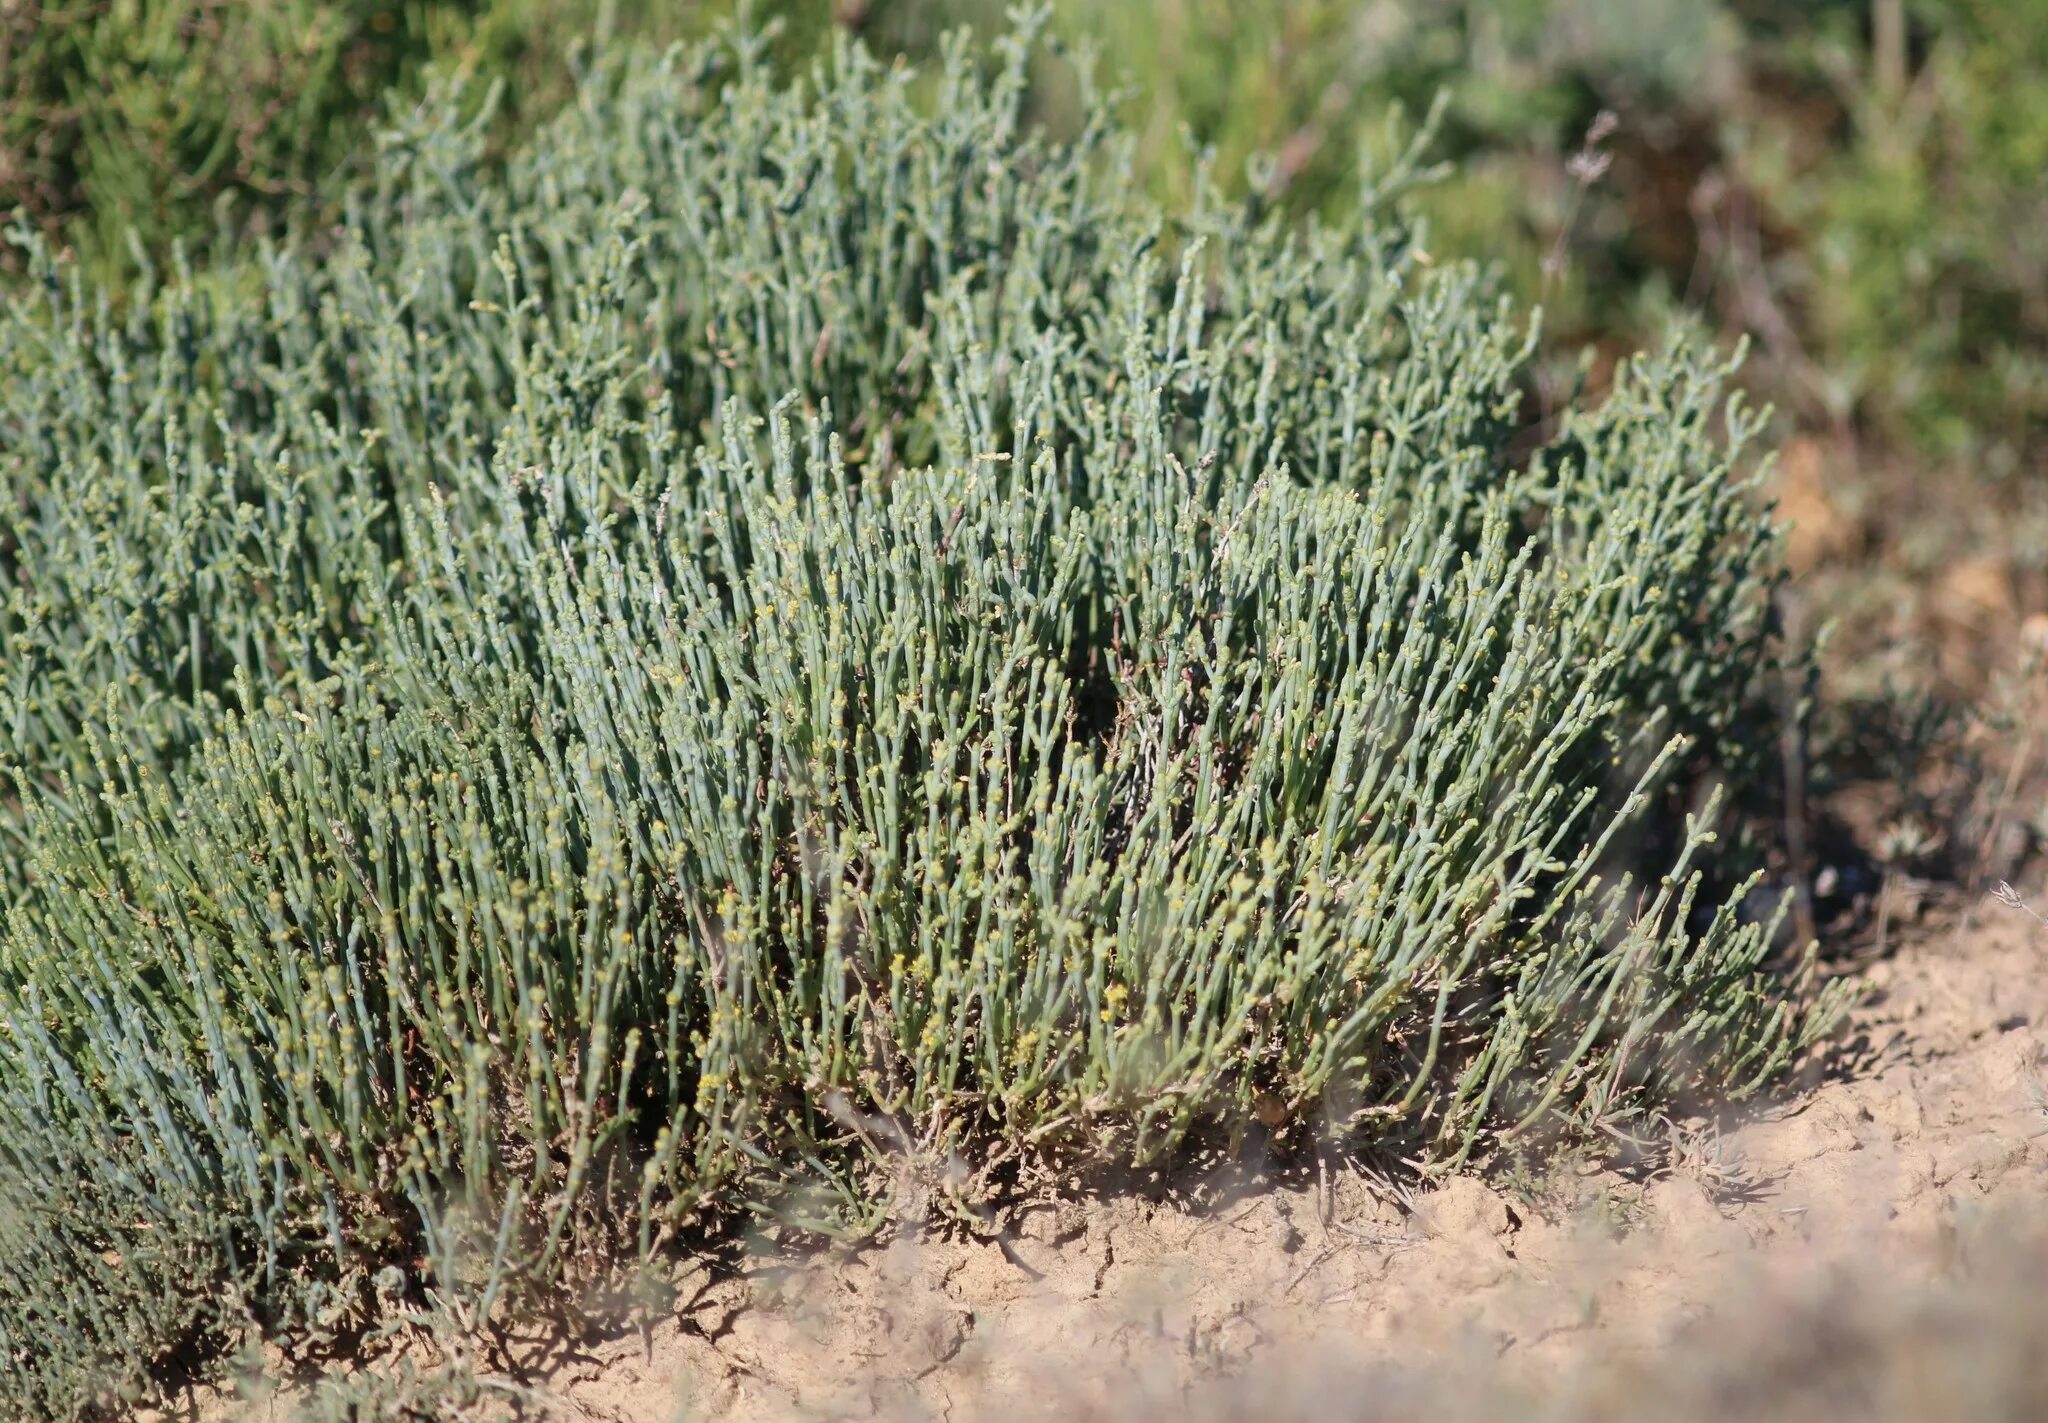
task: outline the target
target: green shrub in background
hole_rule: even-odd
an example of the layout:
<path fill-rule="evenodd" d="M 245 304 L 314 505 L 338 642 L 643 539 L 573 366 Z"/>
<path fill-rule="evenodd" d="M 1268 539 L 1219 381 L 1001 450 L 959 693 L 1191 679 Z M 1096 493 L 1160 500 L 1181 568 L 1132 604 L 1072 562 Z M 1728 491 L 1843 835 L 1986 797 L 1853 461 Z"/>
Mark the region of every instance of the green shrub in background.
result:
<path fill-rule="evenodd" d="M 175 239 L 208 239 L 218 214 L 225 220 L 317 205 L 328 196 L 320 188 L 361 149 L 388 90 L 417 84 L 422 52 L 431 32 L 457 6 L 411 6 L 363 0 L 350 4 L 184 0 L 180 3 L 54 4 L 7 1 L 0 16 L 0 205 L 25 207 L 38 221 L 57 222 L 96 266 L 126 262 L 126 232 L 132 225 L 146 248 L 161 255 Z"/>
<path fill-rule="evenodd" d="M 2048 260 L 2041 252 L 2048 10 L 1994 0 L 1819 0 L 1798 6 L 1664 0 L 1160 0 L 1114 5 L 1058 0 L 1056 31 L 1096 48 L 1132 97 L 1140 174 L 1165 199 L 1188 198 L 1183 132 L 1213 151 L 1226 190 L 1256 189 L 1291 211 L 1339 212 L 1356 197 L 1360 148 L 1374 145 L 1392 102 L 1418 112 L 1449 92 L 1438 155 L 1457 162 L 1446 182 L 1418 198 L 1441 254 L 1500 261 L 1523 298 L 1542 298 L 1554 336 L 1633 350 L 1679 305 L 1704 309 L 1720 327 L 1763 337 L 1765 385 L 1813 425 L 1857 428 L 1888 449 L 2006 476 L 2040 457 L 2048 413 Z M 548 113 L 568 91 L 577 44 L 612 33 L 651 47 L 706 33 L 741 9 L 733 0 L 356 0 L 352 2 L 157 0 L 42 5 L 0 0 L 0 212 L 20 204 L 107 276 L 131 275 L 130 227 L 159 264 L 176 240 L 208 244 L 218 230 L 334 218 L 342 179 L 363 172 L 377 130 L 415 105 L 436 72 L 506 80 L 494 135 L 501 142 Z M 834 27 L 856 29 L 875 50 L 928 56 L 951 24 L 1002 25 L 1001 0 L 755 0 L 753 17 L 782 24 L 781 54 L 807 56 Z M 1037 117 L 1071 134 L 1084 119 L 1066 68 L 1045 66 L 1033 106 Z M 1583 184 L 1569 164 L 1602 109 L 1620 119 L 1605 180 Z"/>
<path fill-rule="evenodd" d="M 125 281 L 136 275 L 138 243 L 146 261 L 162 263 L 177 243 L 195 251 L 235 235 L 332 222 L 348 183 L 366 172 L 380 131 L 419 104 L 440 78 L 468 77 L 471 97 L 480 103 L 496 84 L 494 147 L 552 112 L 573 91 L 575 56 L 616 36 L 650 48 L 708 35 L 745 12 L 774 22 L 780 53 L 809 57 L 833 30 L 858 18 L 881 48 L 930 53 L 953 6 L 933 0 L 896 0 L 877 15 L 851 0 L 449 0 L 55 0 L 0 0 L 0 215 L 19 208 L 102 278 Z"/>
<path fill-rule="evenodd" d="M 1841 386 L 1840 397 L 1884 434 L 2001 481 L 2038 470 L 2048 451 L 2048 245 L 2039 236 L 2048 230 L 2048 10 L 1988 0 L 1946 0 L 1913 8 L 1918 66 L 1888 76 L 1880 64 L 1867 77 L 1857 74 L 1854 50 L 1842 41 L 1819 51 L 1814 66 L 1831 77 L 1852 122 L 1852 141 L 1842 159 L 1818 168 L 1810 206 L 1794 182 L 1778 193 L 1793 221 L 1813 228 L 1811 293 L 1816 335 L 1814 358 Z"/>
<path fill-rule="evenodd" d="M 1764 340 L 1768 387 L 1812 423 L 1860 428 L 1876 445 L 2002 477 L 2034 466 L 2048 440 L 2048 253 L 2036 238 L 2048 215 L 2048 8 L 1989 0 L 1826 0 L 1797 7 L 1628 0 L 1291 0 L 1261 7 L 1179 0 L 1106 8 L 1074 2 L 1058 12 L 1067 32 L 1097 38 L 1135 84 L 1160 187 L 1174 189 L 1180 129 L 1217 150 L 1220 169 L 1297 210 L 1329 211 L 1351 200 L 1361 143 L 1370 144 L 1390 102 L 1421 111 L 1439 91 L 1449 96 L 1438 152 L 1457 168 L 1418 200 L 1441 252 L 1503 262 L 1517 291 L 1546 304 L 1553 334 L 1630 349 L 1681 305 Z M 1603 177 L 1583 182 L 1570 163 L 1602 111 L 1616 116 Z"/>
<path fill-rule="evenodd" d="M 435 72 L 479 75 L 476 94 L 503 80 L 506 123 L 549 111 L 570 89 L 570 52 L 607 35 L 620 21 L 614 0 L 115 0 L 111 2 L 0 0 L 0 211 L 23 208 L 33 220 L 75 246 L 88 268 L 110 277 L 132 276 L 131 231 L 151 260 L 163 262 L 175 242 L 198 248 L 229 232 L 332 219 L 345 181 L 363 172 L 381 125 L 417 102 Z M 627 2 L 623 14 L 636 38 L 657 45 L 710 22 L 698 6 Z"/>
<path fill-rule="evenodd" d="M 1741 764 L 1762 732 L 1743 715 L 1768 665 L 1776 537 L 1730 469 L 1756 422 L 1722 397 L 1725 369 L 1680 347 L 1630 366 L 1538 452 L 1513 453 L 1528 332 L 1481 269 L 1424 258 L 1397 209 L 1412 151 L 1340 222 L 1268 222 L 1198 182 L 1176 210 L 1134 196 L 1132 141 L 1101 115 L 1067 146 L 1022 122 L 1030 46 L 1012 37 L 990 78 L 957 49 L 928 92 L 851 47 L 792 89 L 753 42 L 597 65 L 563 114 L 500 162 L 460 96 L 395 133 L 330 247 L 249 249 L 111 301 L 33 238 L 0 335 L 0 454 L 12 516 L 0 544 L 0 879 L 0 1394 L 17 1410 L 65 1417 L 255 1323 L 286 1339 L 333 1338 L 424 1289 L 477 1323 L 761 1210 L 819 1231 L 870 1230 L 888 1208 L 969 1210 L 1029 1163 L 1150 1162 L 1257 1117 L 1464 1162 L 1511 1139 L 1615 1129 L 1674 1099 L 1752 1091 L 1826 1027 L 1832 1009 L 1767 971 L 1768 932 L 1700 891 L 1701 824 L 1642 865 L 1678 814 L 1680 766 Z"/>

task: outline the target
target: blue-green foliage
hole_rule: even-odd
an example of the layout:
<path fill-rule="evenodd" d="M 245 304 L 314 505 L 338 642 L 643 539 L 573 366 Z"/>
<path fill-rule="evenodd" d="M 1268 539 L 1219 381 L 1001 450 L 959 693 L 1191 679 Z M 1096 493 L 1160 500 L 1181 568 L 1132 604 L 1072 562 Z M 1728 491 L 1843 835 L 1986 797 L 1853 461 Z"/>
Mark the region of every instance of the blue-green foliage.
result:
<path fill-rule="evenodd" d="M 933 105 L 853 47 L 790 88 L 742 45 L 599 69 L 570 109 L 486 181 L 478 126 L 428 116 L 396 139 L 328 245 L 226 256 L 117 310 L 41 254 L 1 333 L 0 876 L 0 1339 L 10 1403 L 61 1415 L 140 1378 L 172 1348 L 240 1324 L 316 1334 L 366 1323 L 383 1291 L 426 1286 L 480 1317 L 757 1208 L 830 1230 L 870 1226 L 904 1180 L 957 1154 L 979 1174 L 932 1177 L 964 1206 L 1019 1160 L 1150 1162 L 1277 1101 L 1299 1130 L 1384 1134 L 1444 1161 L 1767 1081 L 1827 1020 L 1765 970 L 1766 932 L 1697 900 L 1698 826 L 1640 890 L 1614 877 L 1666 817 L 1680 756 L 1743 754 L 1743 712 L 1765 667 L 1774 536 L 1731 469 L 1752 422 L 1722 402 L 1720 367 L 1678 348 L 1641 363 L 1533 458 L 1510 459 L 1529 333 L 1476 269 L 1427 263 L 1395 213 L 1399 168 L 1351 223 L 1260 226 L 1209 197 L 1168 216 L 1133 198 L 1125 142 L 1106 121 L 1069 148 L 1022 130 L 1023 37 L 987 77 L 957 48 Z"/>

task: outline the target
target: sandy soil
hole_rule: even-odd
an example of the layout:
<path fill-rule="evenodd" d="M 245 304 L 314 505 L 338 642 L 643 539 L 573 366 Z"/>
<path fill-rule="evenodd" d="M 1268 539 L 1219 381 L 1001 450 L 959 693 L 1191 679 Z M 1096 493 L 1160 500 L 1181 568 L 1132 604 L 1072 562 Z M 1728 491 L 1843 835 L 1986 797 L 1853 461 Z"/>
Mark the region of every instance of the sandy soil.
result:
<path fill-rule="evenodd" d="M 738 1272 L 685 1274 L 676 1310 L 640 1332 L 496 1360 L 547 1413 L 625 1423 L 713 1417 L 737 1419 L 1132 1417 L 1120 1399 L 1185 1400 L 1225 1380 L 1287 1380 L 1334 1365 L 1479 1373 L 1541 1390 L 1588 1370 L 1656 1360 L 1696 1336 L 1842 1291 L 1911 1294 L 1956 1265 L 1958 1230 L 1991 1208 L 2048 1209 L 2048 1099 L 2036 1074 L 2048 1028 L 2048 928 L 1990 902 L 1925 918 L 1894 954 L 1860 968 L 1871 990 L 1852 1018 L 1853 1050 L 1819 1086 L 1683 1138 L 1673 1169 L 1635 1178 L 1609 1171 L 1550 1180 L 1540 1192 L 1461 1179 L 1415 1193 L 1342 1167 L 1276 1183 L 1253 1171 L 1159 1199 L 1134 1195 L 1034 1209 L 1000 1240 L 905 1236 L 871 1248 L 792 1257 L 758 1250 Z M 222 1415 L 288 1417 L 290 1391 Z"/>

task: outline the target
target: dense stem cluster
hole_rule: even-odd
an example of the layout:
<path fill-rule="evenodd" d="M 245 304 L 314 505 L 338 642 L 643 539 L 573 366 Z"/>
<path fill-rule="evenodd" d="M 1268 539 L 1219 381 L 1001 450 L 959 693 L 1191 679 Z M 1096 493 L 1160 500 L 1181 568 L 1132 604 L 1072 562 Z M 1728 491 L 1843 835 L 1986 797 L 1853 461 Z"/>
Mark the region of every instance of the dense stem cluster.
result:
<path fill-rule="evenodd" d="M 1515 457 L 1518 370 L 1533 341 L 1478 270 L 1432 263 L 1396 212 L 1401 166 L 1350 223 L 1291 229 L 1206 198 L 1169 215 L 1130 198 L 1125 144 L 1108 121 L 1059 146 L 1020 123 L 1026 35 L 984 76 L 961 46 L 930 103 L 850 45 L 804 84 L 783 85 L 744 43 L 598 67 L 573 106 L 498 170 L 484 164 L 480 123 L 432 112 L 398 136 L 326 245 L 229 254 L 115 307 L 39 252 L 0 329 L 0 888 L 0 1396 L 61 1414 L 242 1310 L 281 1331 L 359 1327 L 388 1293 L 429 1287 L 483 1319 L 530 1291 L 661 1251 L 677 1234 L 762 1209 L 825 1231 L 867 1228 L 921 1162 L 967 1161 L 966 1196 L 1015 1163 L 1151 1162 L 1260 1115 L 1462 1163 L 1512 1137 L 1609 1126 L 1680 1095 L 1749 1092 L 1784 1066 L 1828 1016 L 1767 971 L 1767 929 L 1699 900 L 1703 823 L 1665 834 L 1679 761 L 1744 755 L 1744 713 L 1765 666 L 1774 535 L 1731 470 L 1755 424 L 1722 398 L 1723 368 L 1679 346 L 1633 366 L 1534 455 Z"/>

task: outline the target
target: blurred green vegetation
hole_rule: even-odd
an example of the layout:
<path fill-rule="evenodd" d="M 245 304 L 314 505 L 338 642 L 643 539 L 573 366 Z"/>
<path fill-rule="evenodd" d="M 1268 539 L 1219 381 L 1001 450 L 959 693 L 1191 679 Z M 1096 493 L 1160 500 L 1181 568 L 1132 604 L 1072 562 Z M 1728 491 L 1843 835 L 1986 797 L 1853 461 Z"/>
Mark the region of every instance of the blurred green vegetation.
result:
<path fill-rule="evenodd" d="M 159 252 L 175 241 L 204 244 L 224 222 L 258 224 L 317 210 L 333 196 L 330 184 L 356 164 L 384 104 L 418 90 L 429 62 L 439 58 L 512 72 L 534 42 L 532 24 L 559 5 L 428 3 L 195 0 L 54 0 L 0 0 L 0 199 L 63 231 L 90 268 L 119 270 L 128 260 L 127 233 Z"/>
<path fill-rule="evenodd" d="M 1723 328 L 1759 337 L 1767 385 L 1811 426 L 1856 433 L 2004 479 L 2040 459 L 2048 415 L 2048 5 L 1986 0 L 1815 0 L 1797 4 L 1700 3 L 1696 0 L 1291 0 L 1260 6 L 1189 0 L 1109 7 L 1066 0 L 1062 22 L 1100 37 L 1111 71 L 1135 87 L 1161 189 L 1187 182 L 1171 146 L 1183 127 L 1217 152 L 1220 169 L 1303 209 L 1343 203 L 1391 102 L 1419 111 L 1440 91 L 1449 97 L 1439 152 L 1457 167 L 1424 202 L 1446 254 L 1499 256 L 1519 288 L 1548 307 L 1553 339 L 1600 344 L 1610 356 L 1639 345 L 1674 305 L 1701 309 Z M 1585 137 L 1605 111 L 1613 133 L 1584 159 Z"/>
<path fill-rule="evenodd" d="M 1192 183 L 1184 140 L 1208 150 L 1223 181 L 1296 211 L 1345 205 L 1394 105 L 1414 113 L 1447 96 L 1439 152 L 1458 166 L 1423 202 L 1442 253 L 1502 260 L 1520 293 L 1544 302 L 1557 348 L 1632 349 L 1676 306 L 1761 338 L 1763 385 L 1811 428 L 1864 437 L 2001 482 L 2039 461 L 2048 411 L 2048 5 L 1994 0 L 1491 0 L 1055 1 L 1057 30 L 1095 53 L 1102 82 L 1127 93 L 1148 179 L 1170 200 Z M 610 36 L 652 45 L 697 36 L 740 15 L 780 26 L 779 45 L 800 53 L 836 26 L 857 29 L 877 50 L 927 55 L 952 25 L 1000 26 L 1002 0 L 138 0 L 0 0 L 0 209 L 22 208 L 103 274 L 131 271 L 130 231 L 150 254 L 213 242 L 222 231 L 331 220 L 385 120 L 416 102 L 435 74 L 470 76 L 477 99 L 502 79 L 498 121 L 507 134 L 529 126 L 567 96 L 577 44 Z M 1055 127 L 1078 122 L 1072 74 L 1042 74 L 1038 110 Z M 1596 155 L 1583 140 L 1603 111 L 1615 118 Z"/>

